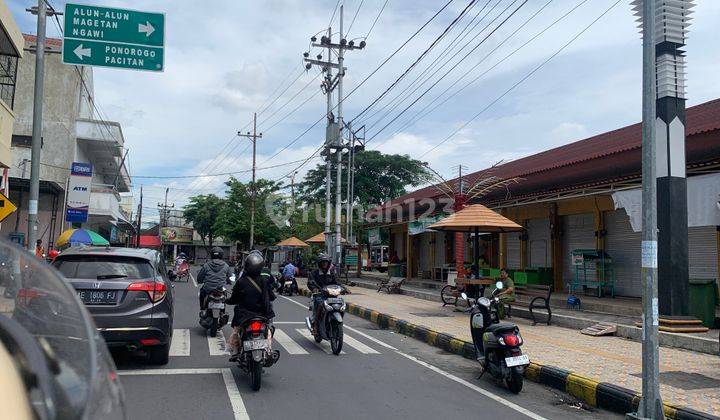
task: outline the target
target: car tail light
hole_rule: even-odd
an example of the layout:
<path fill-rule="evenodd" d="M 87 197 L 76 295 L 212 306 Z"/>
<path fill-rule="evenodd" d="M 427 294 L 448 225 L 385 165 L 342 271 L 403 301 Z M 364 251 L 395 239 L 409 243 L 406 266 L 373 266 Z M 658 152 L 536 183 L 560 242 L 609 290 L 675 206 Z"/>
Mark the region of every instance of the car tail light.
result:
<path fill-rule="evenodd" d="M 144 346 L 158 345 L 160 342 L 158 339 L 154 338 L 151 338 L 147 339 L 140 339 L 140 344 Z"/>
<path fill-rule="evenodd" d="M 37 297 L 45 296 L 46 294 L 36 289 L 28 288 L 22 288 L 18 290 L 16 297 L 17 297 L 17 303 L 26 305 L 30 303 L 31 300 Z"/>
<path fill-rule="evenodd" d="M 150 280 L 152 281 L 147 281 L 137 282 L 131 283 L 127 288 L 128 291 L 144 291 L 148 293 L 150 299 L 153 303 L 157 303 L 164 298 L 167 292 L 167 285 L 163 282 L 156 281 Z"/>
<path fill-rule="evenodd" d="M 517 346 L 520 342 L 520 340 L 518 336 L 514 334 L 510 334 L 503 337 L 504 341 L 507 346 Z"/>

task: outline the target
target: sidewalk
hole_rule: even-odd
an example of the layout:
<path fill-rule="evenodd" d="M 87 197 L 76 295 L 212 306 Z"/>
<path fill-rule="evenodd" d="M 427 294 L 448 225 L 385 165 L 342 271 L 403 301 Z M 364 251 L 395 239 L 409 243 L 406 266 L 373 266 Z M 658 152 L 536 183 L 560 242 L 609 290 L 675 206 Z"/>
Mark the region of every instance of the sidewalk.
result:
<path fill-rule="evenodd" d="M 639 393 L 641 389 L 641 343 L 617 337 L 592 337 L 581 334 L 578 330 L 540 324 L 532 327 L 528 320 L 513 317 L 512 321 L 518 324 L 524 339 L 523 349 L 533 362 L 546 366 L 553 366 L 586 377 L 624 387 Z M 720 417 L 720 357 L 683 350 L 661 347 L 660 352 L 661 390 L 663 401 L 667 404 L 686 407 Z M 468 314 L 456 312 L 454 307 L 442 307 L 442 304 L 404 295 L 380 293 L 362 287 L 349 287 L 352 293 L 345 296 L 346 301 L 436 331 L 449 334 L 459 339 L 471 342 Z"/>

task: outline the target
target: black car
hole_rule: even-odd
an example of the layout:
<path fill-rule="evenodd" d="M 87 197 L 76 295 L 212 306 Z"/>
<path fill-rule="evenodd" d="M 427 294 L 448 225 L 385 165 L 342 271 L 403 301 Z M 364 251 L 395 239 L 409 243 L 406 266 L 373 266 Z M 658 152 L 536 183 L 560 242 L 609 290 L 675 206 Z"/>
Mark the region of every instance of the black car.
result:
<path fill-rule="evenodd" d="M 173 328 L 173 287 L 167 276 L 167 270 L 164 262 L 157 251 L 146 249 L 99 247 L 89 247 L 74 247 L 64 251 L 56 258 L 53 264 L 72 284 L 81 300 L 92 315 L 96 325 L 109 347 L 124 347 L 132 351 L 139 349 L 146 351 L 149 363 L 161 365 L 167 364 Z"/>

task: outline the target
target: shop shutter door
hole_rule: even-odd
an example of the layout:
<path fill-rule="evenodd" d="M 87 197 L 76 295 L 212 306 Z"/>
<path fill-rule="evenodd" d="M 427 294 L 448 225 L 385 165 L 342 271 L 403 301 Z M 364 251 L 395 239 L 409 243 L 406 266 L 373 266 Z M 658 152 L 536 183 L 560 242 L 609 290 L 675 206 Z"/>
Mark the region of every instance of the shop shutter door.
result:
<path fill-rule="evenodd" d="M 594 216 L 591 212 L 587 214 L 582 214 L 563 216 L 562 218 L 563 234 L 563 282 L 566 288 L 571 283 L 574 278 L 575 269 L 572 263 L 572 251 L 576 249 L 596 249 L 596 242 L 594 234 Z"/>
<path fill-rule="evenodd" d="M 700 279 L 718 279 L 717 252 L 716 226 L 706 226 L 704 227 L 690 227 L 688 234 L 689 261 L 689 277 Z"/>
<path fill-rule="evenodd" d="M 424 233 L 419 235 L 419 244 L 419 269 L 422 271 L 418 274 L 424 274 L 421 272 L 428 271 L 431 269 L 431 244 L 430 242 L 432 233 Z"/>
<path fill-rule="evenodd" d="M 529 259 L 528 263 L 529 267 L 552 267 L 550 248 L 551 250 L 550 229 L 550 223 L 548 219 L 530 219 L 528 222 L 528 233 Z"/>
<path fill-rule="evenodd" d="M 521 247 L 521 242 L 519 237 L 523 232 L 514 232 L 506 234 L 507 251 L 506 254 L 507 264 L 507 268 L 512 269 L 520 269 L 521 265 L 520 251 Z"/>
<path fill-rule="evenodd" d="M 605 244 L 606 251 L 612 259 L 615 277 L 616 294 L 621 296 L 640 297 L 642 293 L 641 274 L 641 259 L 640 255 L 641 239 L 641 232 L 634 232 L 631 227 L 629 219 L 625 210 L 621 209 L 605 213 L 605 222 L 607 233 Z"/>

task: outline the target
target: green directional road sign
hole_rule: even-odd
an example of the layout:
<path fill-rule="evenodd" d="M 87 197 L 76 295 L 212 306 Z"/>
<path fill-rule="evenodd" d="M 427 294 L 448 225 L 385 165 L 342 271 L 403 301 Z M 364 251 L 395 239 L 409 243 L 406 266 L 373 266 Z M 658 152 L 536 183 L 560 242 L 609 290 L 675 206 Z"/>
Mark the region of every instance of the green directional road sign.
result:
<path fill-rule="evenodd" d="M 65 14 L 63 53 L 63 62 L 67 64 L 111 67 L 140 70 L 162 71 L 164 66 L 164 42 L 165 16 L 161 13 L 151 13 L 132 10 L 66 3 Z"/>

